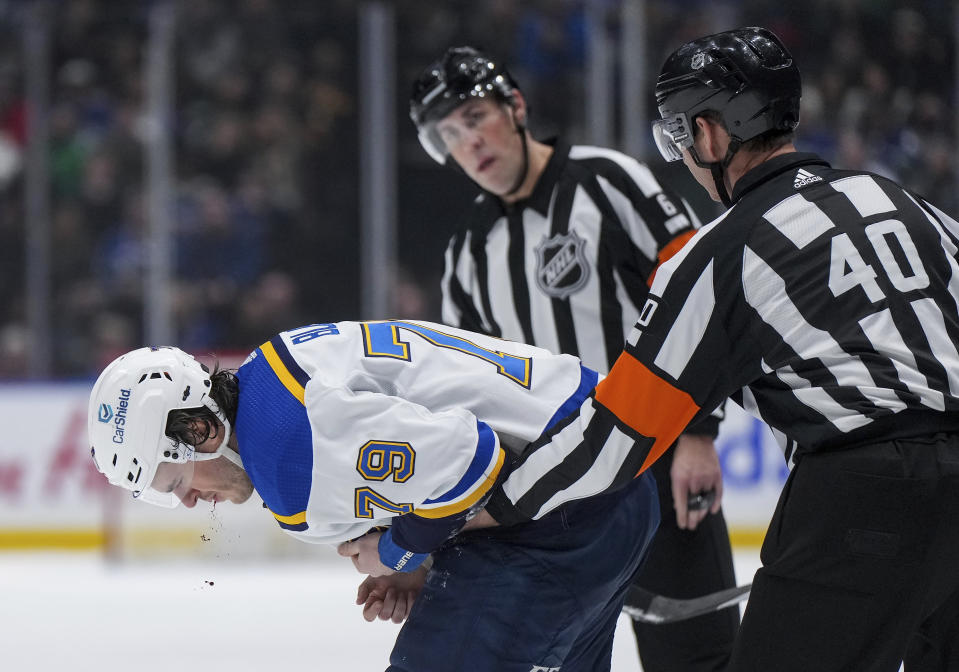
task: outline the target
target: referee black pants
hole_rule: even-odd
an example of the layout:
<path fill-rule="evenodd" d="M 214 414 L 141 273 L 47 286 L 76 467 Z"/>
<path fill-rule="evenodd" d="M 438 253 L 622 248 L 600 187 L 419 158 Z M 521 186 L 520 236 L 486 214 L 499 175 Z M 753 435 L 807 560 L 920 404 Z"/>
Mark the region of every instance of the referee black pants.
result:
<path fill-rule="evenodd" d="M 934 672 L 959 669 L 959 604 L 959 436 L 940 434 L 802 456 L 786 483 L 762 548 L 762 568 L 758 570 L 728 670 L 738 672 L 840 672 L 896 672 L 905 658 L 907 672 Z"/>
<path fill-rule="evenodd" d="M 736 580 L 727 527 L 722 512 L 707 515 L 695 530 L 683 530 L 678 527 L 672 497 L 670 473 L 674 452 L 671 448 L 651 468 L 659 489 L 661 521 L 648 558 L 634 580 L 635 584 L 648 591 L 672 598 L 689 599 L 735 586 Z M 632 623 L 644 672 L 718 672 L 724 669 L 729 659 L 739 623 L 739 608 L 730 608 L 676 623 L 658 624 Z"/>

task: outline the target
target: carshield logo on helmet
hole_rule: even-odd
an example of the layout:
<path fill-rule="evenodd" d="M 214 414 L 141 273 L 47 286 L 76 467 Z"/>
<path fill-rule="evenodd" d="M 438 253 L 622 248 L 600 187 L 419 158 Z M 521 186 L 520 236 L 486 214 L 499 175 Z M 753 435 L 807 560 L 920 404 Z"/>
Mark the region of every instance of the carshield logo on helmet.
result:
<path fill-rule="evenodd" d="M 114 416 L 113 407 L 108 404 L 104 403 L 100 405 L 98 417 L 99 422 L 104 423 L 108 423 Z"/>
<path fill-rule="evenodd" d="M 114 485 L 142 495 L 142 501 L 171 508 L 180 503 L 174 491 L 158 491 L 152 488 L 160 463 L 169 462 L 185 465 L 197 458 L 181 443 L 165 434 L 165 424 L 170 412 L 176 410 L 192 410 L 201 405 L 214 414 L 222 425 L 223 439 L 218 452 L 208 453 L 214 460 L 227 450 L 232 427 L 225 414 L 207 393 L 212 386 L 209 371 L 193 357 L 179 349 L 165 346 L 139 348 L 118 357 L 100 374 L 91 392 L 87 416 L 91 455 L 98 470 Z M 192 393 L 183 396 L 188 387 Z"/>
<path fill-rule="evenodd" d="M 115 427 L 114 435 L 112 438 L 113 443 L 122 444 L 124 441 L 124 427 L 126 423 L 128 410 L 130 403 L 131 389 L 121 389 L 119 395 L 117 402 L 117 409 L 114 415 L 113 420 Z"/>

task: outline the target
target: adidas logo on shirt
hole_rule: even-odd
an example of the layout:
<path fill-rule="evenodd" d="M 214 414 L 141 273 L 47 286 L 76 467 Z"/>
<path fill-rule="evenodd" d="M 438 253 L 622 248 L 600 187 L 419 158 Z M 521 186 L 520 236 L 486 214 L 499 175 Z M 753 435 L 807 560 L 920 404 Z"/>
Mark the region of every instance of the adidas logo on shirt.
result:
<path fill-rule="evenodd" d="M 803 169 L 799 169 L 794 180 L 794 188 L 797 189 L 801 188 L 815 182 L 822 181 L 822 177 L 814 175 Z"/>

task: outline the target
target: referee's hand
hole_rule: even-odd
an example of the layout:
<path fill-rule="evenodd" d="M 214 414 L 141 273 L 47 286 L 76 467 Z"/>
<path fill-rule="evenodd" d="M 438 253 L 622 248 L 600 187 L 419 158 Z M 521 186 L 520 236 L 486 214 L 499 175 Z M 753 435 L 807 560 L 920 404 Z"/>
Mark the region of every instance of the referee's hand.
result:
<path fill-rule="evenodd" d="M 707 436 L 683 434 L 678 438 L 670 474 L 674 507 L 676 511 L 677 524 L 680 529 L 694 530 L 707 515 L 720 510 L 723 489 L 721 469 L 712 438 Z"/>

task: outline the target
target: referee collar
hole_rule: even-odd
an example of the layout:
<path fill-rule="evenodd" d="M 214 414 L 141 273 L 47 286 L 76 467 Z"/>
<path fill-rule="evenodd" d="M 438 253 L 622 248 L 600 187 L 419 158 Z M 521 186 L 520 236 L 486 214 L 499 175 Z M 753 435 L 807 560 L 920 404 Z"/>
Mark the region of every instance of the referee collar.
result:
<path fill-rule="evenodd" d="M 554 137 L 540 142 L 553 147 L 553 151 L 530 196 L 512 203 L 508 204 L 498 197 L 496 198 L 504 212 L 508 213 L 530 208 L 540 213 L 543 217 L 547 216 L 554 186 L 558 181 L 567 162 L 570 150 L 570 145 Z"/>
<path fill-rule="evenodd" d="M 737 181 L 732 194 L 731 199 L 734 205 L 747 193 L 780 174 L 802 166 L 811 165 L 821 165 L 829 167 L 829 163 L 814 153 L 790 152 L 765 161 L 747 172 Z"/>

